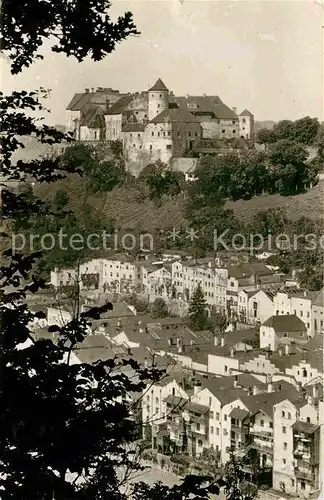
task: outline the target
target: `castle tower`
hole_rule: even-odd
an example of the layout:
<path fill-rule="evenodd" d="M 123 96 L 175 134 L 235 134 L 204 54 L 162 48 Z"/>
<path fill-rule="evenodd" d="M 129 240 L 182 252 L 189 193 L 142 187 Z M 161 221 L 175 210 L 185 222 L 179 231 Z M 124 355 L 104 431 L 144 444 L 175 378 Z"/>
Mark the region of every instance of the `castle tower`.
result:
<path fill-rule="evenodd" d="M 246 109 L 239 115 L 239 136 L 245 139 L 251 140 L 253 143 L 254 139 L 254 116 L 251 112 Z"/>
<path fill-rule="evenodd" d="M 150 121 L 163 111 L 168 109 L 169 103 L 169 92 L 167 88 L 161 79 L 158 79 L 154 85 L 149 89 L 148 93 L 148 97 L 149 119 Z"/>

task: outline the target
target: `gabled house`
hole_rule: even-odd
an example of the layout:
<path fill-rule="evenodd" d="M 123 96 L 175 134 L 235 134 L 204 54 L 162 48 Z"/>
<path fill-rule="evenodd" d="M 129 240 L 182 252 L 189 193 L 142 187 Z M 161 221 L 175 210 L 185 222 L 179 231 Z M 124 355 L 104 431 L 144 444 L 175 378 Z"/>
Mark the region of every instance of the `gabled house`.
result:
<path fill-rule="evenodd" d="M 265 322 L 268 318 L 272 316 L 273 312 L 273 296 L 271 292 L 267 292 L 263 290 L 246 291 L 245 289 L 239 291 L 238 298 L 238 312 L 239 318 L 245 319 L 248 324 L 261 323 Z"/>
<path fill-rule="evenodd" d="M 289 344 L 292 342 L 299 343 L 306 343 L 308 339 L 307 334 L 307 329 L 303 321 L 295 315 L 286 315 L 278 315 L 272 316 L 263 323 L 260 328 L 260 348 L 266 349 L 268 348 L 272 351 L 276 351 L 280 345 Z"/>

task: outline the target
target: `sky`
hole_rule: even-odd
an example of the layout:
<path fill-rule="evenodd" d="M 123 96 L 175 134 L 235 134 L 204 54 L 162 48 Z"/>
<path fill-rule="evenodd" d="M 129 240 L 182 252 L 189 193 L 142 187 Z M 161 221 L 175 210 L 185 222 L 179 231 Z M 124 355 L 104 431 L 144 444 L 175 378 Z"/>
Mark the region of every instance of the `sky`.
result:
<path fill-rule="evenodd" d="M 94 63 L 89 59 L 81 63 L 63 55 L 50 52 L 48 43 L 43 47 L 44 60 L 37 62 L 17 76 L 11 76 L 7 59 L 2 58 L 2 89 L 5 93 L 21 89 L 33 90 L 41 86 L 52 89 L 51 96 L 45 105 L 52 110 L 46 121 L 53 124 L 65 124 L 65 109 L 75 92 L 82 92 L 84 88 L 109 87 L 118 89 L 122 92 L 132 92 L 146 90 L 160 77 L 169 89 L 177 95 L 217 95 L 230 107 L 236 107 L 240 113 L 246 107 L 255 115 L 256 120 L 298 119 L 303 116 L 316 116 L 323 120 L 323 8 L 319 3 L 323 0 L 286 0 L 282 1 L 262 0 L 257 1 L 243 0 L 228 2 L 221 0 L 163 0 L 135 1 L 114 0 L 110 10 L 112 19 L 128 10 L 133 12 L 135 24 L 142 35 L 130 38 L 118 45 L 115 52 L 107 56 L 103 61 Z"/>

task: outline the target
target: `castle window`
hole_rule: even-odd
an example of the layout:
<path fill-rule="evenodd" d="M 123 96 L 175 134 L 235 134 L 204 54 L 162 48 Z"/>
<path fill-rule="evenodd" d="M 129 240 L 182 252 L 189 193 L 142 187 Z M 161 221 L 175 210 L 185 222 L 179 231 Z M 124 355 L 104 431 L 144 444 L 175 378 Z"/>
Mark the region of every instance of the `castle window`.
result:
<path fill-rule="evenodd" d="M 160 108 L 160 104 L 158 104 L 157 107 Z"/>
<path fill-rule="evenodd" d="M 162 96 L 162 94 L 160 94 L 160 99 Z"/>
<path fill-rule="evenodd" d="M 223 134 L 226 133 L 226 130 L 223 129 L 222 132 Z"/>
<path fill-rule="evenodd" d="M 150 146 L 150 150 L 154 149 L 153 148 L 151 144 Z"/>
<path fill-rule="evenodd" d="M 243 127 L 243 130 L 245 130 L 245 127 Z"/>
<path fill-rule="evenodd" d="M 191 136 L 191 132 L 189 132 L 188 134 L 189 138 Z"/>
<path fill-rule="evenodd" d="M 196 132 L 195 131 L 195 136 L 198 137 L 198 133 Z"/>
<path fill-rule="evenodd" d="M 132 133 L 130 133 L 130 137 L 132 138 Z"/>
<path fill-rule="evenodd" d="M 235 124 L 235 120 L 234 121 L 233 119 L 232 124 Z"/>
<path fill-rule="evenodd" d="M 242 120 L 242 123 L 246 123 L 246 119 L 244 117 Z"/>
<path fill-rule="evenodd" d="M 180 132 L 178 132 L 178 137 L 180 137 Z"/>
<path fill-rule="evenodd" d="M 154 136 L 154 132 L 152 132 L 152 136 Z"/>
<path fill-rule="evenodd" d="M 160 137 L 160 132 L 158 132 L 158 137 Z"/>
<path fill-rule="evenodd" d="M 236 130 L 233 130 L 233 134 L 237 133 L 236 132 Z"/>
<path fill-rule="evenodd" d="M 138 134 L 138 138 L 140 138 L 140 134 Z"/>
<path fill-rule="evenodd" d="M 168 136 L 171 136 L 171 131 L 168 131 Z"/>
<path fill-rule="evenodd" d="M 166 149 L 169 150 L 171 150 L 172 147 L 171 144 L 167 144 L 169 145 L 166 145 Z"/>
<path fill-rule="evenodd" d="M 134 143 L 133 145 L 134 149 L 136 146 Z"/>

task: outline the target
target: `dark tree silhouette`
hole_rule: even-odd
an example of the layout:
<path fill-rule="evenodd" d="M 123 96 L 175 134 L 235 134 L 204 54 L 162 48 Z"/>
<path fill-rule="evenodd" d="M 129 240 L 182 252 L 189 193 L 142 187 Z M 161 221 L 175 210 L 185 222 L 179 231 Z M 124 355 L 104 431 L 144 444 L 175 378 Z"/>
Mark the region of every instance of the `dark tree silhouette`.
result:
<path fill-rule="evenodd" d="M 43 313 L 31 313 L 26 303 L 27 294 L 33 294 L 46 285 L 45 281 L 34 276 L 34 265 L 41 256 L 40 251 L 28 254 L 14 252 L 10 246 L 2 254 L 0 273 L 0 393 L 1 416 L 0 435 L 0 486 L 2 500 L 123 500 L 127 498 L 120 488 L 129 476 L 129 472 L 141 468 L 135 456 L 136 421 L 133 417 L 134 408 L 128 397 L 131 391 L 141 394 L 147 383 L 157 380 L 162 374 L 154 366 L 143 368 L 130 358 L 72 364 L 73 351 L 82 344 L 91 322 L 114 307 L 111 303 L 80 313 L 78 288 L 73 296 L 77 302 L 72 320 L 65 325 L 48 327 L 51 338 L 36 339 L 30 329 L 30 321 L 36 318 L 45 318 Z M 81 61 L 88 55 L 97 61 L 114 50 L 116 43 L 137 32 L 129 12 L 112 24 L 106 12 L 110 4 L 105 0 L 90 0 L 86 2 L 60 0 L 50 4 L 46 0 L 16 2 L 4 0 L 2 4 L 2 23 L 1 46 L 11 60 L 12 73 L 17 73 L 40 57 L 39 51 L 45 39 L 49 39 L 53 52 L 62 52 Z M 12 155 L 21 145 L 19 135 L 34 136 L 42 143 L 53 144 L 72 139 L 67 135 L 39 122 L 33 116 L 33 111 L 44 111 L 36 93 L 23 91 L 6 96 L 0 95 L 2 126 L 0 141 L 2 154 L 1 163 L 1 176 L 7 180 L 43 182 L 50 183 L 63 177 L 68 173 L 82 173 L 78 166 L 64 165 L 56 158 L 39 159 L 32 161 L 19 161 L 15 166 L 11 160 Z M 135 500 L 154 499 L 160 491 L 166 492 L 165 497 L 171 499 L 206 498 L 212 487 L 216 493 L 225 482 L 215 485 L 214 478 L 198 478 L 190 475 L 180 487 L 172 490 L 155 485 L 147 493 L 144 486 L 137 486 Z M 1 217 L 9 225 L 24 214 L 26 221 L 42 210 L 44 217 L 53 215 L 43 203 L 16 193 L 4 186 L 1 193 Z M 9 233 L 1 236 L 9 239 Z"/>
<path fill-rule="evenodd" d="M 200 283 L 194 292 L 190 301 L 189 308 L 189 316 L 191 327 L 199 331 L 209 327 L 209 322 L 207 313 L 206 308 L 206 301 Z"/>

